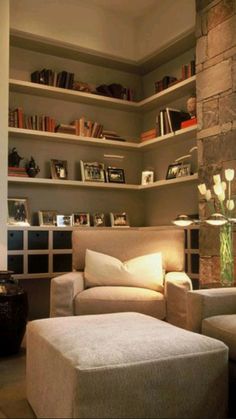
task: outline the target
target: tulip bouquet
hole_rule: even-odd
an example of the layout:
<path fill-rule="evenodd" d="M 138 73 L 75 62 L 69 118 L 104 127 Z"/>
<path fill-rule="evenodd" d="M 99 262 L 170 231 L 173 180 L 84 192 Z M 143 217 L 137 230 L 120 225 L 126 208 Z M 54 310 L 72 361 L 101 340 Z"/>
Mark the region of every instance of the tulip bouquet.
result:
<path fill-rule="evenodd" d="M 227 223 L 229 221 L 234 221 L 231 217 L 233 209 L 234 209 L 235 205 L 234 201 L 231 196 L 231 183 L 234 178 L 234 169 L 226 169 L 225 172 L 225 177 L 226 181 L 222 181 L 219 174 L 213 176 L 214 183 L 213 188 L 216 197 L 217 197 L 220 210 L 220 213 L 215 213 L 215 207 L 211 204 L 212 194 L 211 190 L 206 187 L 205 183 L 198 185 L 199 192 L 204 196 L 209 206 L 214 212 L 211 217 L 213 221 L 214 216 L 219 219 L 218 225 L 222 225 Z M 210 225 L 211 223 L 209 218 Z M 217 225 L 217 223 L 214 224 Z"/>
<path fill-rule="evenodd" d="M 232 198 L 232 192 L 231 183 L 234 178 L 234 169 L 227 169 L 225 172 L 225 181 L 222 181 L 219 174 L 213 176 L 214 185 L 213 186 L 213 190 L 217 200 L 215 205 L 212 204 L 213 195 L 210 189 L 207 189 L 205 183 L 198 185 L 199 192 L 203 195 L 207 202 L 209 207 L 212 211 L 211 216 L 205 221 L 209 224 L 216 226 L 220 226 L 220 254 L 221 284 L 224 286 L 231 286 L 234 282 L 234 269 L 233 246 L 233 234 L 232 223 L 236 222 L 236 218 L 232 217 L 232 212 L 235 208 L 235 204 Z M 214 207 L 217 206 L 217 209 Z"/>

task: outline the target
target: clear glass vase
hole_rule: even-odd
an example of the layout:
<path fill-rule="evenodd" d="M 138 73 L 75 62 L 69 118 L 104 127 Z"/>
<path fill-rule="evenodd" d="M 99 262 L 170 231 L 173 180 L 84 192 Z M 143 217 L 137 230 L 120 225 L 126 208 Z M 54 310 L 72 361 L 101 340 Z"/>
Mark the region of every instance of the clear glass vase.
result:
<path fill-rule="evenodd" d="M 220 280 L 223 287 L 229 286 L 233 286 L 234 282 L 234 268 L 233 245 L 233 228 L 231 223 L 228 223 L 220 227 Z"/>

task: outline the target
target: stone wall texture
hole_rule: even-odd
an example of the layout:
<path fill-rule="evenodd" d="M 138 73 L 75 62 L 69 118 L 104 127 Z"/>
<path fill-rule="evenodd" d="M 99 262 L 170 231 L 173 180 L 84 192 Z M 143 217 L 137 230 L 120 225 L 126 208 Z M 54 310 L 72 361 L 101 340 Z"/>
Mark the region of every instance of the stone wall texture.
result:
<path fill-rule="evenodd" d="M 196 0 L 196 9 L 197 13 L 196 24 L 196 36 L 197 40 L 196 51 L 196 72 L 198 131 L 197 135 L 199 167 L 199 183 L 205 183 L 212 190 L 213 183 L 212 175 L 220 173 L 223 180 L 225 168 L 236 168 L 236 0 Z M 216 228 L 204 225 L 200 227 L 200 286 L 220 285 L 219 280 L 219 233 Z M 206 203 L 199 195 L 199 211 L 200 217 L 206 217 L 210 214 Z M 232 191 L 236 196 L 236 182 L 234 182 Z M 216 200 L 212 199 L 212 203 L 216 205 Z"/>

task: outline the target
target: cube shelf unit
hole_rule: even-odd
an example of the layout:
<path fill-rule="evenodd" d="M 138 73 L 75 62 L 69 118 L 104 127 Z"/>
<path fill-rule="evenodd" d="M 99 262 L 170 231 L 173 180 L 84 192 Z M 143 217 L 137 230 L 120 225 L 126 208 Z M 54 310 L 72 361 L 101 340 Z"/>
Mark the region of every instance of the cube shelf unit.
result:
<path fill-rule="evenodd" d="M 153 64 L 131 65 L 112 59 L 82 53 L 73 46 L 37 37 L 31 34 L 15 31 L 11 35 L 10 77 L 9 86 L 10 95 L 9 102 L 11 108 L 22 107 L 27 114 L 50 114 L 62 123 L 67 123 L 84 114 L 87 119 L 100 121 L 107 129 L 117 131 L 128 140 L 124 142 L 66 134 L 9 127 L 8 132 L 10 147 L 16 147 L 19 154 L 25 157 L 33 156 L 40 168 L 40 172 L 36 178 L 8 176 L 9 197 L 29 197 L 31 212 L 35 215 L 38 210 L 57 209 L 59 213 L 88 212 L 127 212 L 132 226 L 137 227 L 154 225 L 145 207 L 148 201 L 153 202 L 153 195 L 163 194 L 170 199 L 169 207 L 173 213 L 169 218 L 170 224 L 175 208 L 175 202 L 180 190 L 183 197 L 195 188 L 198 177 L 196 171 L 190 175 L 169 180 L 165 179 L 166 170 L 169 164 L 196 144 L 196 134 L 197 126 L 193 126 L 143 142 L 139 141 L 140 132 L 155 125 L 155 115 L 162 108 L 166 106 L 182 108 L 187 98 L 195 91 L 196 77 L 192 76 L 158 93 L 148 95 L 144 87 L 142 93 L 142 82 L 154 85 L 153 79 L 160 77 L 161 68 L 155 70 Z M 71 234 L 72 228 L 63 229 L 35 226 L 24 228 L 12 227 L 8 228 L 9 242 L 22 236 L 23 249 L 9 248 L 9 268 L 13 267 L 18 255 L 21 264 L 17 268 L 18 275 L 33 277 L 51 276 L 55 274 L 54 267 L 57 255 L 65 255 L 68 262 L 71 256 L 71 248 L 57 249 L 53 247 L 53 239 L 56 234 Z M 97 84 L 106 82 L 102 77 L 108 77 L 107 82 L 116 81 L 133 87 L 137 86 L 137 101 L 129 101 L 88 93 L 33 83 L 29 81 L 31 72 L 44 66 L 60 71 L 64 68 L 77 74 L 81 72 Z M 125 171 L 126 183 L 82 182 L 79 169 L 79 160 L 104 162 L 108 166 L 122 167 Z M 177 53 L 183 59 L 188 59 L 192 53 L 194 36 L 189 37 L 178 42 L 178 49 L 172 45 L 165 51 L 165 60 L 173 63 Z M 68 180 L 50 179 L 49 161 L 53 158 L 69 160 Z M 141 186 L 141 171 L 150 169 L 155 171 L 157 179 L 151 184 Z M 47 268 L 47 272 L 35 272 L 29 269 L 31 262 L 38 254 Z M 48 247 L 37 249 L 28 246 L 34 238 L 37 242 L 42 237 L 48 237 Z M 167 225 L 166 221 L 158 208 L 158 225 Z M 191 213 L 196 213 L 196 202 L 192 202 Z M 176 57 L 180 67 L 180 57 Z M 185 203 L 183 203 L 183 212 L 185 212 Z M 33 224 L 37 223 L 35 217 Z"/>
<path fill-rule="evenodd" d="M 38 227 L 24 227 L 8 226 L 8 268 L 14 271 L 15 273 L 14 277 L 18 279 L 33 278 L 49 278 L 66 272 L 71 271 L 72 261 L 72 257 L 71 238 L 72 228 L 67 227 L 63 228 L 55 227 L 46 228 Z"/>

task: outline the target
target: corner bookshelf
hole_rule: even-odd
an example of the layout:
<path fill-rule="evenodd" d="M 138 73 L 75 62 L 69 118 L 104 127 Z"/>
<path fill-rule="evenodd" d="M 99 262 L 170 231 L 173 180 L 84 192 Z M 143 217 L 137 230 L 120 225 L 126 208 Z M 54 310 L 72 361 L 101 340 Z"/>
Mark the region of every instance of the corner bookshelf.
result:
<path fill-rule="evenodd" d="M 193 76 L 181 81 L 162 91 L 143 98 L 141 92 L 142 77 L 155 70 L 153 66 L 124 62 L 112 57 L 101 57 L 90 52 L 77 51 L 70 45 L 21 32 L 14 31 L 11 35 L 11 65 L 9 85 L 10 99 L 10 106 L 14 108 L 22 107 L 27 114 L 43 114 L 50 113 L 58 122 L 69 123 L 79 115 L 83 115 L 94 120 L 99 120 L 109 130 L 121 130 L 121 135 L 128 141 L 117 141 L 100 138 L 87 137 L 61 133 L 9 127 L 8 132 L 10 148 L 15 147 L 21 156 L 27 158 L 34 157 L 40 168 L 40 173 L 36 178 L 8 176 L 9 197 L 29 197 L 32 214 L 36 214 L 38 210 L 58 209 L 59 213 L 88 212 L 127 212 L 132 226 L 139 227 L 150 223 L 145 217 L 147 202 L 158 199 L 159 193 L 163 196 L 166 192 L 175 190 L 175 196 L 181 191 L 182 196 L 196 188 L 197 173 L 187 176 L 169 180 L 165 180 L 165 172 L 169 164 L 195 144 L 197 127 L 193 126 L 143 142 L 139 141 L 140 134 L 149 123 L 155 126 L 155 115 L 164 106 L 182 107 L 186 102 L 186 97 L 190 96 L 195 89 L 196 77 Z M 79 73 L 81 62 L 92 80 L 102 75 L 102 66 L 105 66 L 109 80 L 116 80 L 122 84 L 126 83 L 138 87 L 137 101 L 130 101 L 30 82 L 30 74 L 38 68 L 55 65 L 56 69 L 66 68 Z M 79 160 L 104 162 L 106 166 L 122 167 L 125 171 L 126 183 L 121 184 L 98 182 L 81 182 Z M 67 180 L 50 179 L 49 161 L 54 158 L 68 160 L 70 173 Z M 153 167 L 157 175 L 153 184 L 141 185 L 141 171 Z M 193 47 L 193 37 L 189 37 L 189 41 L 178 42 L 178 55 L 183 54 Z M 25 243 L 31 230 L 22 229 Z M 166 60 L 174 59 L 174 50 L 172 45 L 171 55 L 165 54 Z M 170 206 L 174 214 L 175 208 L 170 192 Z M 57 227 L 48 232 L 50 241 Z M 30 228 L 41 231 L 41 227 L 35 225 Z M 21 65 L 22 55 L 23 51 L 25 66 Z M 46 274 L 50 276 L 54 270 L 50 268 Z M 158 212 L 158 221 L 162 226 L 161 216 Z M 192 212 L 197 212 L 194 202 Z M 50 257 L 49 267 L 52 265 L 52 255 Z M 49 249 L 42 249 L 43 255 Z M 105 83 L 102 78 L 97 83 Z"/>

